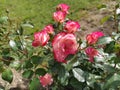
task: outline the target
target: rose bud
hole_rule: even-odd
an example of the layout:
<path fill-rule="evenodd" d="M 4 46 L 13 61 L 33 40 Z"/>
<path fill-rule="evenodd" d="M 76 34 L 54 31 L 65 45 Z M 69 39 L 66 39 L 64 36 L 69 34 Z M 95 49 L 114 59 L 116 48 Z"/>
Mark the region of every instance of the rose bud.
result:
<path fill-rule="evenodd" d="M 65 19 L 66 15 L 66 13 L 61 11 L 56 11 L 58 12 L 54 12 L 53 17 L 56 22 L 63 23 Z"/>
<path fill-rule="evenodd" d="M 54 29 L 52 25 L 48 25 L 44 28 L 45 32 L 46 30 L 48 34 L 53 34 L 54 33 Z"/>
<path fill-rule="evenodd" d="M 62 11 L 66 13 L 68 13 L 68 11 L 70 7 L 66 4 L 59 4 L 56 9 L 58 11 Z"/>
<path fill-rule="evenodd" d="M 98 51 L 92 47 L 87 47 L 85 50 L 85 52 L 89 58 L 90 63 L 91 62 L 94 62 L 94 56 L 98 55 Z"/>

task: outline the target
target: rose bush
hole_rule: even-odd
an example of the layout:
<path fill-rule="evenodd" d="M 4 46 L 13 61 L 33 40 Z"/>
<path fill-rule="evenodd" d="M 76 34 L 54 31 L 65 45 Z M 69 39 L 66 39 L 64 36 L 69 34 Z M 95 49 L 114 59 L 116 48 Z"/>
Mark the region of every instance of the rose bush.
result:
<path fill-rule="evenodd" d="M 11 68 L 15 68 L 17 70 L 22 71 L 23 78 L 27 78 L 29 81 L 29 90 L 71 90 L 110 90 L 108 89 L 116 90 L 120 89 L 120 62 L 120 31 L 117 26 L 117 30 L 110 35 L 112 36 L 106 36 L 103 32 L 99 31 L 92 32 L 91 34 L 86 35 L 86 40 L 82 40 L 78 38 L 76 34 L 80 28 L 80 24 L 76 21 L 65 19 L 68 13 L 69 7 L 67 4 L 60 4 L 56 7 L 56 11 L 53 14 L 53 19 L 55 23 L 46 25 L 41 31 L 27 33 L 29 34 L 24 34 L 25 31 L 34 29 L 32 24 L 27 22 L 22 22 L 18 24 L 11 23 L 11 18 L 7 17 L 0 23 L 1 29 L 0 34 L 1 38 L 0 40 L 3 40 L 3 43 L 0 43 L 1 47 L 0 48 L 1 57 L 0 55 L 0 66 L 1 64 L 0 70 L 2 74 L 2 79 L 10 83 L 12 83 L 14 76 Z M 119 16 L 117 12 L 115 19 L 119 22 Z M 34 35 L 31 34 L 34 33 Z M 8 43 L 8 45 L 5 44 Z"/>

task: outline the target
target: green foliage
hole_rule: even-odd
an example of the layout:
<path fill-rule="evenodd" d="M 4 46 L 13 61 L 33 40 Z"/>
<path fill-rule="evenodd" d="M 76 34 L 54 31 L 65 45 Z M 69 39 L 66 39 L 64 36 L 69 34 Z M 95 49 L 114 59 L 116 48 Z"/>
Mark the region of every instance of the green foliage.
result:
<path fill-rule="evenodd" d="M 40 86 L 40 83 L 38 78 L 33 78 L 32 81 L 31 81 L 29 86 L 30 90 L 39 90 Z"/>
<path fill-rule="evenodd" d="M 71 71 L 73 71 L 73 74 L 76 79 L 80 82 L 85 82 L 85 77 L 84 79 L 85 76 L 83 71 L 79 68 L 75 68 Z"/>
<path fill-rule="evenodd" d="M 97 44 L 100 45 L 107 44 L 111 42 L 112 41 L 114 40 L 110 37 L 108 37 L 104 36 L 106 37 L 102 37 L 98 40 Z"/>
<path fill-rule="evenodd" d="M 34 73 L 32 70 L 27 70 L 25 71 L 24 71 L 22 75 L 23 75 L 24 78 L 26 78 L 30 79 Z"/>
<path fill-rule="evenodd" d="M 65 3 L 69 5 L 70 5 L 71 9 L 69 17 L 75 20 L 81 19 L 80 18 L 80 16 L 83 16 L 84 14 L 83 12 L 83 15 L 82 14 L 80 11 L 84 9 L 89 9 L 94 7 L 98 4 L 100 0 L 93 0 L 92 2 L 89 0 L 70 0 L 72 1 L 68 0 L 31 0 L 27 1 L 28 0 L 22 0 L 18 1 L 16 0 L 12 0 L 12 3 L 11 0 L 6 0 L 8 1 L 2 0 L 0 2 L 0 9 L 1 13 L 0 14 L 6 13 L 4 12 L 7 11 L 9 12 L 11 17 L 16 17 L 22 19 L 24 21 L 29 21 L 35 24 L 35 28 L 40 28 L 39 30 L 43 28 L 46 24 L 51 23 L 51 21 L 54 21 L 50 18 L 52 18 L 52 14 L 57 4 L 58 5 L 60 3 Z M 19 3 L 19 5 L 16 5 L 16 3 Z M 54 1 L 54 3 L 52 2 Z M 77 17 L 74 17 L 75 16 Z"/>
<path fill-rule="evenodd" d="M 46 70 L 42 68 L 38 68 L 35 70 L 35 74 L 39 76 L 42 76 L 46 74 Z"/>
<path fill-rule="evenodd" d="M 12 69 L 7 69 L 3 72 L 2 73 L 2 79 L 10 83 L 12 82 L 13 78 L 13 74 L 11 70 Z"/>

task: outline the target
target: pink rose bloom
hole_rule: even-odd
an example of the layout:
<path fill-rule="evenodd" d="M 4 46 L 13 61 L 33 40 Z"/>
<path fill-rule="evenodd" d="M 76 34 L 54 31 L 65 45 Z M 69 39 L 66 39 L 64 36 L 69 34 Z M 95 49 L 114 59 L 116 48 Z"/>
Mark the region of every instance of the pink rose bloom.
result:
<path fill-rule="evenodd" d="M 54 29 L 52 25 L 47 25 L 43 30 L 47 31 L 48 34 L 53 34 L 54 33 Z"/>
<path fill-rule="evenodd" d="M 64 29 L 68 31 L 69 33 L 73 33 L 77 31 L 80 27 L 80 24 L 78 22 L 72 21 L 68 21 L 65 25 Z"/>
<path fill-rule="evenodd" d="M 32 46 L 36 47 L 41 46 L 45 46 L 50 38 L 48 34 L 45 30 L 41 30 L 43 31 L 37 32 L 34 34 L 34 41 L 32 42 Z"/>
<path fill-rule="evenodd" d="M 70 7 L 66 4 L 59 4 L 56 9 L 58 11 L 62 11 L 66 13 L 68 13 L 68 11 Z"/>
<path fill-rule="evenodd" d="M 70 33 L 60 32 L 62 33 L 57 34 L 54 38 L 52 43 L 54 55 L 54 57 L 56 61 L 66 63 L 66 62 L 65 58 L 70 54 L 75 54 L 77 51 L 79 45 L 77 43 L 76 38 L 74 34 Z"/>
<path fill-rule="evenodd" d="M 90 62 L 94 62 L 94 56 L 98 55 L 98 51 L 92 47 L 88 47 L 85 49 L 85 53 L 88 55 L 89 59 Z"/>
<path fill-rule="evenodd" d="M 53 83 L 53 79 L 51 75 L 47 73 L 48 74 L 43 75 L 45 76 L 40 76 L 40 83 L 41 83 L 43 87 L 45 87 L 52 84 Z"/>
<path fill-rule="evenodd" d="M 95 32 L 94 32 L 90 34 L 89 33 L 86 37 L 86 41 L 87 39 L 88 44 L 95 44 L 98 40 L 100 37 L 104 36 L 103 32 L 97 31 Z"/>
<path fill-rule="evenodd" d="M 66 18 L 66 13 L 61 11 L 56 11 L 58 12 L 54 12 L 53 16 L 54 20 L 61 23 L 64 22 L 65 16 Z"/>

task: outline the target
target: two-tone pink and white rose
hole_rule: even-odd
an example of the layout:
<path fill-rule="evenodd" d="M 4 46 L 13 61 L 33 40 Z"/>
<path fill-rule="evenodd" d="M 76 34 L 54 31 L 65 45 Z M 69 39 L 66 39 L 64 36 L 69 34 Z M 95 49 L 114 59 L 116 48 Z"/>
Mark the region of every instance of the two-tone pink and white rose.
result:
<path fill-rule="evenodd" d="M 62 32 L 58 34 L 54 37 L 54 38 L 52 42 L 53 49 L 54 57 L 56 61 L 66 63 L 66 60 L 65 60 L 67 56 L 71 54 L 75 54 L 77 51 L 79 45 L 78 44 L 76 40 L 76 39 L 75 35 L 71 33 Z"/>
<path fill-rule="evenodd" d="M 95 44 L 98 40 L 100 37 L 104 36 L 103 32 L 97 31 L 95 32 L 94 32 L 90 34 L 89 33 L 86 37 L 86 41 L 87 39 L 88 44 Z"/>
<path fill-rule="evenodd" d="M 87 47 L 85 50 L 85 52 L 89 58 L 90 63 L 91 62 L 94 62 L 94 56 L 98 55 L 98 51 L 94 48 L 92 47 Z"/>
<path fill-rule="evenodd" d="M 64 29 L 69 33 L 76 33 L 74 32 L 78 31 L 79 27 L 80 29 L 80 24 L 78 22 L 72 21 L 68 21 L 65 25 Z"/>
<path fill-rule="evenodd" d="M 52 75 L 47 73 L 48 74 L 43 75 L 45 76 L 40 76 L 39 81 L 40 79 L 40 82 L 43 87 L 47 87 L 47 86 L 52 84 L 53 82 L 53 80 Z"/>
<path fill-rule="evenodd" d="M 65 19 L 66 15 L 66 13 L 61 11 L 57 11 L 53 13 L 53 18 L 56 22 L 63 23 Z"/>
<path fill-rule="evenodd" d="M 37 32 L 34 34 L 34 41 L 32 42 L 32 46 L 36 47 L 41 46 L 45 46 L 50 38 L 48 34 L 45 30 L 41 30 L 43 31 Z"/>
<path fill-rule="evenodd" d="M 45 26 L 43 30 L 44 30 L 49 34 L 53 34 L 54 32 L 53 24 L 52 26 L 51 24 L 46 26 Z"/>

